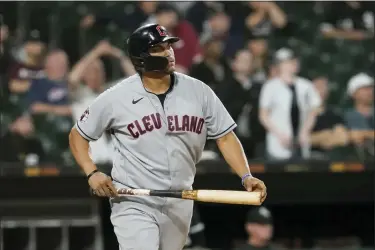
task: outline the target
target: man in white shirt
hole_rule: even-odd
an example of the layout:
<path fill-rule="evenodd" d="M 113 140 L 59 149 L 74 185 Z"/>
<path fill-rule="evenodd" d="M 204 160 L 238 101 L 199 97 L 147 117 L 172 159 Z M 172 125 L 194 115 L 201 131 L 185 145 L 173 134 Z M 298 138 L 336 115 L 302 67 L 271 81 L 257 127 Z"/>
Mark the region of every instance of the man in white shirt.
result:
<path fill-rule="evenodd" d="M 309 156 L 309 135 L 311 130 L 314 125 L 318 109 L 321 104 L 321 100 L 312 83 L 308 80 L 301 77 L 297 76 L 299 69 L 299 62 L 292 50 L 283 47 L 274 54 L 274 63 L 278 72 L 276 77 L 267 81 L 262 89 L 260 99 L 260 110 L 259 117 L 260 121 L 267 131 L 266 142 L 266 148 L 267 156 L 272 159 L 284 160 L 293 157 L 303 157 L 305 158 Z"/>

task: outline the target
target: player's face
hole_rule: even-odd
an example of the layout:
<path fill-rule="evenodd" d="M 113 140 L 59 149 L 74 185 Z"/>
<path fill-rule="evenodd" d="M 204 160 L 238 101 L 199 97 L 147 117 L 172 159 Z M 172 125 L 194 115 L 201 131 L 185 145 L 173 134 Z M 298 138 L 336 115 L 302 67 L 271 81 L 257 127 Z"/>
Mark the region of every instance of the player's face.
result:
<path fill-rule="evenodd" d="M 171 73 L 175 71 L 175 58 L 173 49 L 171 43 L 167 42 L 165 42 L 151 48 L 150 48 L 149 52 L 151 56 L 160 56 L 165 57 L 168 59 L 169 63 L 166 69 L 165 70 L 166 73 Z"/>

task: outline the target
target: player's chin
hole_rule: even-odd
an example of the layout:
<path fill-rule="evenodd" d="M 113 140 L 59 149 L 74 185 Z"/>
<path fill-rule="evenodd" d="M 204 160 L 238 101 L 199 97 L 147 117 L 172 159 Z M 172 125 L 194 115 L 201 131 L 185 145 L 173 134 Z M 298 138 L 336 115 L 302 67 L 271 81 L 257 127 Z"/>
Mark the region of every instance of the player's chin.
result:
<path fill-rule="evenodd" d="M 166 73 L 170 74 L 176 71 L 176 68 L 174 64 L 173 65 L 169 65 L 165 71 Z"/>

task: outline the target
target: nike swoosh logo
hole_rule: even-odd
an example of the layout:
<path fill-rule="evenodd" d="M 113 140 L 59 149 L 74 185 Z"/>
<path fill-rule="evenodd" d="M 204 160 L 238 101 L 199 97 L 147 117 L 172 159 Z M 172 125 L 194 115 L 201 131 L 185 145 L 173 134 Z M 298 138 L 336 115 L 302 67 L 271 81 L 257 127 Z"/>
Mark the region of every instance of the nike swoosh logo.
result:
<path fill-rule="evenodd" d="M 137 100 L 134 100 L 133 98 L 132 104 L 136 104 L 137 103 L 141 100 L 143 99 L 143 97 Z"/>

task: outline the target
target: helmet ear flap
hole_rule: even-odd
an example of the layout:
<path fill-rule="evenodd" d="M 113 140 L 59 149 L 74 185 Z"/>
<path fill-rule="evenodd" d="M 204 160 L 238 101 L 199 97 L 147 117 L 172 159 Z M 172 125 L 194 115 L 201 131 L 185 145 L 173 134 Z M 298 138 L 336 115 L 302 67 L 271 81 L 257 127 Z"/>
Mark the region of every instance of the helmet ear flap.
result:
<path fill-rule="evenodd" d="M 139 57 L 137 57 L 131 56 L 130 59 L 136 71 L 143 71 L 145 64 L 145 62 L 143 58 Z"/>
<path fill-rule="evenodd" d="M 151 71 L 162 71 L 166 68 L 167 68 L 169 62 L 167 58 L 162 56 L 152 56 L 149 54 L 144 52 L 142 53 L 141 53 L 140 57 L 130 57 L 131 60 L 136 71 L 146 71 L 144 72 Z"/>

